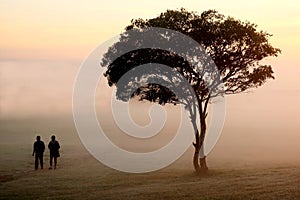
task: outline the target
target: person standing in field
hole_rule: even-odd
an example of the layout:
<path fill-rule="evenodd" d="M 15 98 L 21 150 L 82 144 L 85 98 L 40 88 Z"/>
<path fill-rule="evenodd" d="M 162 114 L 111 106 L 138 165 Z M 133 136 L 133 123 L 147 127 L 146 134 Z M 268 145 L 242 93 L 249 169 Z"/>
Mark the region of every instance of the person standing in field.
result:
<path fill-rule="evenodd" d="M 35 156 L 35 170 L 37 170 L 38 168 L 39 161 L 40 162 L 40 166 L 42 170 L 43 168 L 43 156 L 45 148 L 44 142 L 42 140 L 41 142 L 41 137 L 39 136 L 37 136 L 33 146 L 33 151 L 32 156 L 36 155 Z"/>
<path fill-rule="evenodd" d="M 55 135 L 51 136 L 51 140 L 48 145 L 48 147 L 50 151 L 50 165 L 49 169 L 52 169 L 52 164 L 54 159 L 54 169 L 56 169 L 57 163 L 57 158 L 60 157 L 59 151 L 60 147 L 59 143 L 56 139 L 55 141 L 55 136 L 53 136 Z"/>

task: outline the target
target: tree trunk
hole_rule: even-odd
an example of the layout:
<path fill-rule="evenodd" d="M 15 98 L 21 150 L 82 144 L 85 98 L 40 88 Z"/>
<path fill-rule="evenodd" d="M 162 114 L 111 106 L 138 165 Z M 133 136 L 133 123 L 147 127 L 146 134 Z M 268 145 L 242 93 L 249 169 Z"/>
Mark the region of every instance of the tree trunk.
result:
<path fill-rule="evenodd" d="M 194 168 L 197 174 L 198 173 L 206 172 L 208 169 L 206 161 L 206 156 L 205 156 L 202 158 L 200 158 L 200 153 L 199 155 L 200 150 L 201 149 L 196 146 L 197 144 L 194 143 L 195 150 L 193 158 L 193 162 Z"/>
<path fill-rule="evenodd" d="M 206 172 L 208 169 L 206 161 L 206 157 L 207 156 L 203 155 L 204 157 L 201 158 L 200 151 L 203 145 L 205 137 L 206 131 L 206 124 L 207 110 L 207 106 L 209 102 L 210 96 L 210 94 L 207 99 L 204 102 L 202 98 L 201 100 L 198 95 L 197 98 L 197 99 L 199 107 L 200 127 L 200 135 L 197 128 L 195 135 L 195 142 L 193 143 L 195 150 L 193 160 L 194 170 L 195 168 L 196 173 Z"/>
<path fill-rule="evenodd" d="M 201 130 L 200 135 L 198 130 L 197 129 L 195 136 L 195 143 L 193 143 L 195 150 L 193 160 L 194 170 L 195 168 L 196 173 L 206 172 L 208 169 L 206 161 L 206 156 L 205 156 L 202 158 L 200 158 L 200 152 L 202 145 L 203 145 L 206 131 L 206 124 L 205 119 L 202 118 L 201 123 Z"/>
<path fill-rule="evenodd" d="M 199 169 L 201 168 L 199 164 L 199 159 L 200 145 L 199 134 L 198 129 L 195 134 L 195 141 L 197 142 L 193 143 L 195 150 L 193 159 L 193 163 L 195 171 L 198 173 L 202 170 Z"/>
<path fill-rule="evenodd" d="M 207 171 L 208 169 L 206 162 L 206 156 L 202 157 L 204 158 L 200 158 L 200 166 L 202 171 Z"/>
<path fill-rule="evenodd" d="M 201 150 L 201 148 L 203 145 L 205 137 L 206 129 L 206 124 L 205 120 L 203 121 L 202 122 L 201 128 L 200 139 L 200 149 L 198 150 Z M 204 172 L 208 170 L 208 168 L 206 162 L 206 158 L 205 154 L 204 157 L 200 158 L 201 154 L 199 157 L 200 167 L 202 172 Z"/>

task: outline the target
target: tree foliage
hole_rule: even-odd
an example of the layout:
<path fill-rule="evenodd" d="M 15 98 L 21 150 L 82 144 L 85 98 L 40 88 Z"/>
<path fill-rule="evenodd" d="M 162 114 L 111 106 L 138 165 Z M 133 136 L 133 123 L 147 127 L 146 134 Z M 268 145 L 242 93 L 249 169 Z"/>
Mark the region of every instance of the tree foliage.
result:
<path fill-rule="evenodd" d="M 168 10 L 155 18 L 145 20 L 141 19 L 132 20 L 130 25 L 124 29 L 138 32 L 151 27 L 159 27 L 174 30 L 182 33 L 193 39 L 201 45 L 214 62 L 218 70 L 220 76 L 220 80 L 224 85 L 224 89 L 221 95 L 235 94 L 243 92 L 249 89 L 258 87 L 262 85 L 269 79 L 274 79 L 273 71 L 270 65 L 262 64 L 262 60 L 267 57 L 276 56 L 280 53 L 280 49 L 273 47 L 268 41 L 271 34 L 257 30 L 257 25 L 249 22 L 245 22 L 220 14 L 214 10 L 209 10 L 200 14 L 183 9 L 179 10 Z M 149 48 L 145 49 L 140 49 L 126 53 L 114 60 L 114 56 L 122 47 L 126 43 L 130 42 L 131 35 L 125 32 L 117 43 L 112 46 L 102 59 L 102 66 L 107 67 L 105 74 L 108 80 L 110 86 L 115 85 L 124 74 L 137 66 L 148 63 L 158 63 L 166 65 L 177 71 L 185 77 L 193 89 L 198 99 L 201 128 L 200 129 L 200 138 L 198 130 L 195 130 L 195 151 L 199 151 L 204 139 L 206 129 L 207 103 L 214 97 L 208 87 L 207 83 L 204 81 L 203 72 L 200 72 L 186 60 L 182 57 L 169 51 Z M 131 97 L 137 96 L 142 100 L 147 100 L 161 104 L 170 103 L 183 103 L 166 87 L 153 83 L 141 87 L 134 92 Z M 204 67 L 210 67 L 209 61 L 203 60 Z M 118 98 L 122 99 L 122 94 L 118 94 Z M 169 37 L 167 31 L 164 37 Z M 132 45 L 139 46 L 138 42 Z M 171 41 L 175 43 L 178 41 Z"/>

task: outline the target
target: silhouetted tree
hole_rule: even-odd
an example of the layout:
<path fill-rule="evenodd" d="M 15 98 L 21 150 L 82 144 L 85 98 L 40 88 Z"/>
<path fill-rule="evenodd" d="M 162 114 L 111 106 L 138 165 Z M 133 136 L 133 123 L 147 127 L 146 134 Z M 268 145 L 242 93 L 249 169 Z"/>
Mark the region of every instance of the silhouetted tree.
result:
<path fill-rule="evenodd" d="M 241 93 L 251 88 L 255 88 L 261 86 L 269 79 L 274 79 L 273 72 L 270 65 L 261 64 L 261 60 L 270 56 L 278 56 L 280 49 L 272 47 L 268 40 L 271 35 L 262 31 L 257 31 L 257 25 L 247 22 L 243 22 L 230 17 L 226 17 L 216 11 L 212 10 L 205 11 L 200 15 L 194 12 L 189 12 L 184 9 L 179 10 L 168 10 L 156 18 L 144 20 L 140 19 L 132 20 L 130 25 L 125 30 L 131 30 L 130 34 L 126 32 L 120 37 L 119 41 L 112 46 L 104 56 L 101 65 L 107 68 L 105 75 L 110 86 L 115 85 L 124 74 L 137 66 L 148 63 L 158 63 L 166 65 L 175 70 L 185 77 L 188 82 L 193 89 L 197 99 L 200 125 L 197 129 L 195 114 L 189 104 L 187 99 L 183 100 L 178 98 L 171 90 L 159 84 L 149 83 L 137 89 L 130 97 L 138 96 L 141 100 L 146 100 L 160 104 L 171 103 L 175 104 L 180 103 L 184 104 L 186 108 L 191 111 L 191 117 L 195 132 L 195 142 L 193 143 L 195 150 L 193 159 L 194 169 L 198 172 L 207 170 L 206 157 L 200 158 L 199 153 L 205 137 L 206 131 L 206 120 L 208 112 L 208 105 L 215 96 Z M 126 53 L 114 60 L 117 51 L 119 54 L 124 45 L 129 43 L 133 46 L 139 47 L 143 39 L 141 37 L 136 41 L 131 41 L 134 37 L 134 33 L 143 31 L 150 27 L 158 27 L 175 30 L 189 36 L 203 46 L 205 51 L 211 58 L 217 67 L 219 75 L 218 82 L 207 84 L 204 79 L 204 72 L 209 70 L 210 65 L 206 58 L 199 58 L 203 66 L 203 72 L 188 63 L 183 57 L 172 52 L 164 50 L 147 48 L 134 50 Z M 130 100 L 124 94 L 124 87 L 120 93 L 117 88 L 117 98 L 126 101 Z M 223 92 L 213 91 L 211 88 L 217 89 L 220 82 L 224 84 Z M 172 40 L 172 36 L 166 31 L 162 37 L 168 37 L 170 41 L 176 43 L 176 38 Z M 172 77 L 165 81 L 174 82 Z M 125 87 L 130 87 L 133 85 L 129 84 Z M 138 77 L 132 77 L 132 81 Z"/>

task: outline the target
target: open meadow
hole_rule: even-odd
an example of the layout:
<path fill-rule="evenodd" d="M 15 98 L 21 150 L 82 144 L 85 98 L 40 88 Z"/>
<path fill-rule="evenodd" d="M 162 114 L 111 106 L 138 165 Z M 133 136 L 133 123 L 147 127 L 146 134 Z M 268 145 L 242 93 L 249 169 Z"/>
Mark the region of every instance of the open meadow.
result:
<path fill-rule="evenodd" d="M 27 120 L 1 120 L 1 143 L 0 150 L 1 154 L 0 171 L 0 199 L 300 199 L 300 164 L 296 157 L 292 158 L 278 159 L 269 155 L 261 156 L 255 156 L 256 152 L 247 151 L 236 144 L 231 144 L 231 150 L 226 147 L 227 136 L 223 136 L 209 157 L 208 162 L 210 169 L 206 175 L 198 176 L 194 173 L 191 161 L 193 149 L 191 148 L 177 161 L 167 168 L 154 172 L 143 174 L 129 174 L 116 171 L 103 165 L 92 157 L 79 142 L 71 119 L 61 119 L 57 120 L 43 119 Z M 61 158 L 59 158 L 58 169 L 54 170 L 48 170 L 49 162 L 49 153 L 47 149 L 45 155 L 45 166 L 43 170 L 34 170 L 34 159 L 31 155 L 35 134 L 32 127 L 36 128 L 41 134 L 43 140 L 47 144 L 51 134 L 46 134 L 47 128 L 58 124 L 64 124 L 54 131 L 64 134 L 56 134 L 61 144 Z M 234 148 L 241 148 L 236 152 Z"/>

